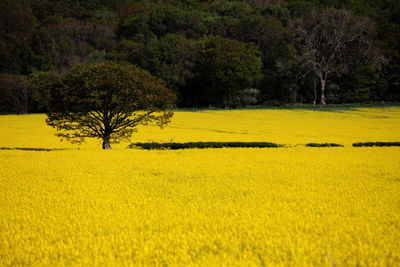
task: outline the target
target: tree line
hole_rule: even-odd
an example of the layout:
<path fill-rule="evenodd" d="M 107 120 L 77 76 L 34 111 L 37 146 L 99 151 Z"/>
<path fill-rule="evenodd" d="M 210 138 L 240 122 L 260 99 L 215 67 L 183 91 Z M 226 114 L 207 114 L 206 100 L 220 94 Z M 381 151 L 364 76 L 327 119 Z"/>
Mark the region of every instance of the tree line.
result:
<path fill-rule="evenodd" d="M 277 105 L 295 103 L 367 103 L 381 101 L 400 102 L 400 2 L 396 0 L 355 0 L 351 1 L 331 0 L 152 0 L 70 0 L 66 1 L 48 0 L 8 0 L 0 2 L 0 113 L 46 112 L 49 106 L 51 86 L 74 69 L 74 65 L 110 62 L 121 65 L 134 65 L 163 80 L 168 88 L 175 92 L 177 107 L 242 107 L 252 105 Z"/>

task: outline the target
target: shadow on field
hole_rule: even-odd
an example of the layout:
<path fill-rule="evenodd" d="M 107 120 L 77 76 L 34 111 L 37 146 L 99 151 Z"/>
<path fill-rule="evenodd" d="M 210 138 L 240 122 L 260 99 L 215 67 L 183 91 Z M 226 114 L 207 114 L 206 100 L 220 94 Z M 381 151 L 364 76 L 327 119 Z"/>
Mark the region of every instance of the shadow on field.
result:
<path fill-rule="evenodd" d="M 47 152 L 51 151 L 55 151 L 68 150 L 66 149 L 60 149 L 56 148 L 52 149 L 48 148 L 34 148 L 12 147 L 0 147 L 0 150 L 14 150 L 31 151 L 47 151 Z"/>

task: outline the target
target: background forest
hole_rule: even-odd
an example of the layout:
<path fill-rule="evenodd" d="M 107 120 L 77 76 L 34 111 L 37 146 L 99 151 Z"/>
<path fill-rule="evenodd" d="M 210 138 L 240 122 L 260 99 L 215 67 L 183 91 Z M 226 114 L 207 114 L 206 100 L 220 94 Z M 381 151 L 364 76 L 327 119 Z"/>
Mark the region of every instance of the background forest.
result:
<path fill-rule="evenodd" d="M 320 98 L 320 88 L 323 82 L 326 103 L 349 103 L 400 102 L 400 2 L 396 0 L 236 0 L 197 1 L 193 0 L 144 0 L 140 1 L 110 0 L 16 0 L 0 2 L 0 113 L 46 112 L 49 99 L 51 84 L 79 63 L 85 64 L 112 61 L 122 64 L 134 64 L 165 81 L 166 85 L 177 94 L 177 107 L 242 107 L 252 105 L 278 105 L 296 103 L 311 103 Z M 307 51 L 307 24 L 322 25 L 324 19 L 335 18 L 336 9 L 349 18 L 349 23 L 357 24 L 357 33 L 344 33 L 353 43 L 336 43 L 335 50 L 339 47 L 345 48 L 346 53 L 335 53 L 335 62 L 325 73 L 329 75 L 325 82 L 310 62 L 309 53 L 316 55 L 314 50 Z M 340 34 L 323 30 L 315 34 L 324 42 Z M 365 37 L 362 42 L 370 48 L 367 53 L 360 53 L 361 46 L 354 41 L 358 33 Z"/>

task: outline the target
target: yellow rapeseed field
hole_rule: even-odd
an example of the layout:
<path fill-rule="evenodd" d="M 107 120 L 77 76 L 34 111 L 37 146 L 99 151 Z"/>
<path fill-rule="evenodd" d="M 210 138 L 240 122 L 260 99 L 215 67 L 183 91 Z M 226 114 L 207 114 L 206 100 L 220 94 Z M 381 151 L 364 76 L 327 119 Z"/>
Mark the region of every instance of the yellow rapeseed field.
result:
<path fill-rule="evenodd" d="M 92 140 L 80 147 L 60 142 L 54 135 L 54 130 L 44 124 L 45 115 L 0 116 L 0 147 L 61 148 L 66 150 L 43 151 L 0 150 L 0 266 L 17 266 L 21 265 L 50 266 L 76 265 L 83 266 L 141 265 L 160 266 L 310 266 L 400 266 L 400 147 L 352 148 L 351 143 L 369 141 L 400 141 L 400 107 L 385 108 L 365 108 L 331 111 L 291 110 L 251 110 L 176 112 L 171 124 L 163 131 L 154 126 L 143 127 L 131 140 L 135 142 L 244 141 L 264 141 L 290 145 L 284 148 L 244 149 L 201 149 L 148 151 L 124 149 L 128 143 L 115 144 L 113 151 L 102 151 L 100 141 Z M 338 148 L 308 148 L 300 145 L 311 142 L 331 142 L 346 145 Z"/>

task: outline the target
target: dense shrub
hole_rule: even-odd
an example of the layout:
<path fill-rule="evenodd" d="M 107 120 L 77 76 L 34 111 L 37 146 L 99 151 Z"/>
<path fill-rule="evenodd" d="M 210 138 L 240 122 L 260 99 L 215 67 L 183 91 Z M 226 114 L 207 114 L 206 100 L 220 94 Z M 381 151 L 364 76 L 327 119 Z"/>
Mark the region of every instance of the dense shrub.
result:
<path fill-rule="evenodd" d="M 133 143 L 128 146 L 128 148 L 138 148 L 150 150 L 153 149 L 170 149 L 174 150 L 178 149 L 197 148 L 229 148 L 227 147 L 236 148 L 270 148 L 283 147 L 283 145 L 273 143 L 265 142 L 190 142 L 188 143 Z"/>
<path fill-rule="evenodd" d="M 309 143 L 305 145 L 308 147 L 343 147 L 343 145 L 334 143 Z"/>
<path fill-rule="evenodd" d="M 358 142 L 360 143 L 355 143 L 354 142 L 353 147 L 376 147 L 374 146 L 381 147 L 396 146 L 400 146 L 400 142 Z"/>

